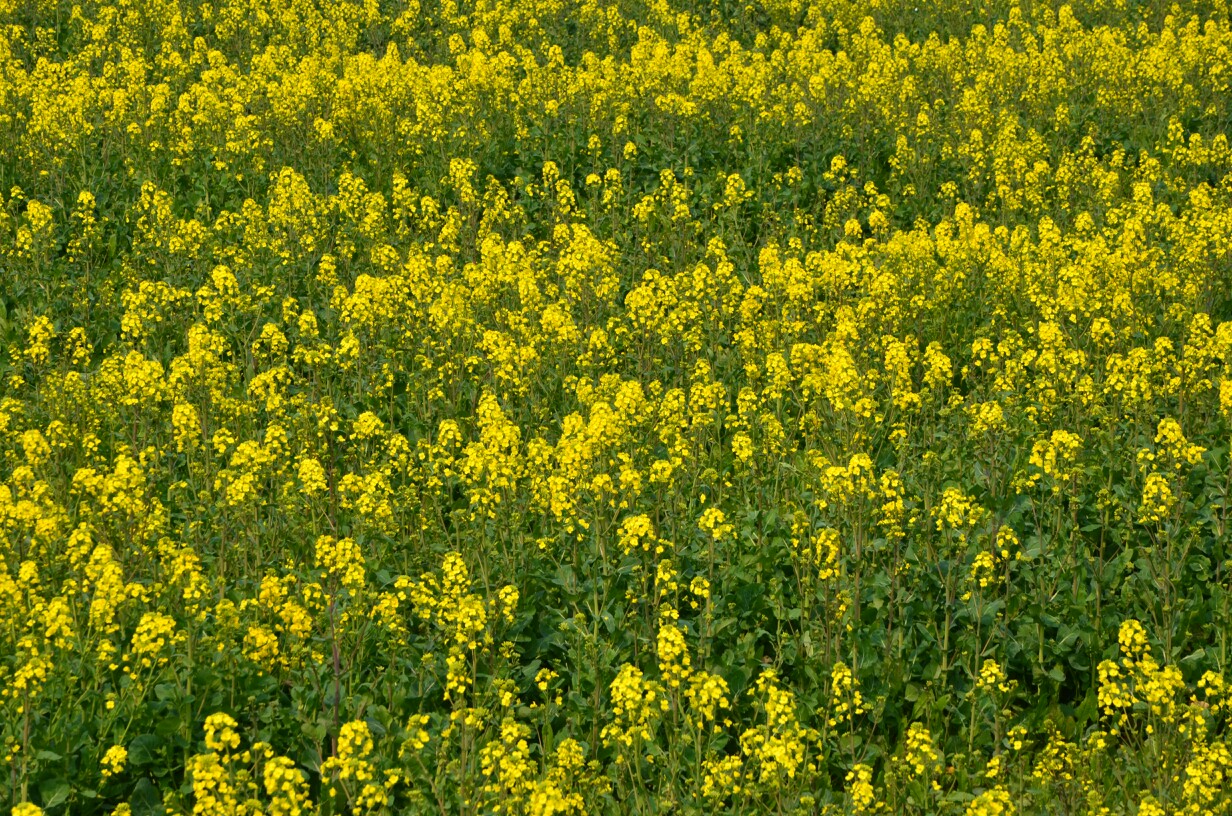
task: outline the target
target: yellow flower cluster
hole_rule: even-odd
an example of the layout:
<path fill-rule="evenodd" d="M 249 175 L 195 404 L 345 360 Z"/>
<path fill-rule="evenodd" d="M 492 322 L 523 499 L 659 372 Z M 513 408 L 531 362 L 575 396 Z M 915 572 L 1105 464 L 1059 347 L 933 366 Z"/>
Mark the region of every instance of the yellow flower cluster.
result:
<path fill-rule="evenodd" d="M 1161 666 L 1152 657 L 1142 625 L 1133 619 L 1123 622 L 1118 633 L 1122 658 L 1118 661 L 1105 660 L 1099 664 L 1100 683 L 1099 694 L 1101 707 L 1106 715 L 1119 714 L 1122 723 L 1127 719 L 1128 710 L 1140 705 L 1152 715 L 1168 720 L 1175 716 L 1176 697 L 1186 688 L 1180 672 L 1175 666 Z"/>
<path fill-rule="evenodd" d="M 382 780 L 378 780 L 376 768 L 369 758 L 375 747 L 368 724 L 362 720 L 345 723 L 340 729 L 336 753 L 321 765 L 321 774 L 339 787 L 356 812 L 368 812 L 379 809 L 389 801 L 388 791 L 399 781 L 396 773 L 387 772 Z M 329 791 L 331 798 L 339 792 L 331 786 Z"/>
<path fill-rule="evenodd" d="M 1232 407 L 1232 21 L 1228 0 L 936 0 L 701 2 L 697 0 L 0 0 L 0 811 L 18 814 L 318 814 L 887 813 L 992 816 L 1021 813 L 1232 814 L 1232 697 L 1228 677 Z"/>
<path fill-rule="evenodd" d="M 613 715 L 613 722 L 603 728 L 602 737 L 606 745 L 618 744 L 628 747 L 651 739 L 652 729 L 662 713 L 668 710 L 668 703 L 659 684 L 646 679 L 641 671 L 632 665 L 626 664 L 620 668 L 610 687 Z"/>
<path fill-rule="evenodd" d="M 924 725 L 920 723 L 913 723 L 908 727 L 904 749 L 904 760 L 910 772 L 916 776 L 922 776 L 931 771 L 939 762 L 940 758 L 933 744 L 932 736 Z"/>
<path fill-rule="evenodd" d="M 809 755 L 809 744 L 818 738 L 815 732 L 802 726 L 797 719 L 797 703 L 794 693 L 782 686 L 774 669 L 764 669 L 758 677 L 755 689 L 758 706 L 764 717 L 764 722 L 740 734 L 741 750 L 755 772 L 755 777 L 760 784 L 774 783 L 782 778 L 793 779 L 802 771 L 815 772 L 813 760 Z"/>

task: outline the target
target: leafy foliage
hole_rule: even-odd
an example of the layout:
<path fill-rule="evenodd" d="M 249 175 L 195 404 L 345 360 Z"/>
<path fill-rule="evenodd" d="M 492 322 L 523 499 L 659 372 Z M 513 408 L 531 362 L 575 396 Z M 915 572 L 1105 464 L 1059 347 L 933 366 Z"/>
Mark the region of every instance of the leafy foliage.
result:
<path fill-rule="evenodd" d="M 642 0 L 76 2 L 0 0 L 0 801 L 17 814 L 657 813 L 1206 814 L 1232 811 L 1228 681 L 1232 392 L 1232 30 L 1224 2 L 1134 3 Z"/>

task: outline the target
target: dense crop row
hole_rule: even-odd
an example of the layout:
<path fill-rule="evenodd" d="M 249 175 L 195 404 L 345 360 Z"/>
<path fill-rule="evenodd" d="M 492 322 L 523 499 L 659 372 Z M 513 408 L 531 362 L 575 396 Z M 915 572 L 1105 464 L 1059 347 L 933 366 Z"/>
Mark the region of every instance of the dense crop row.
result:
<path fill-rule="evenodd" d="M 1224 2 L 1006 2 L 598 0 L 0 0 L 0 804 L 19 816 L 74 814 L 614 813 L 1203 814 L 1232 813 L 1232 552 L 1232 146 L 1232 31 Z"/>

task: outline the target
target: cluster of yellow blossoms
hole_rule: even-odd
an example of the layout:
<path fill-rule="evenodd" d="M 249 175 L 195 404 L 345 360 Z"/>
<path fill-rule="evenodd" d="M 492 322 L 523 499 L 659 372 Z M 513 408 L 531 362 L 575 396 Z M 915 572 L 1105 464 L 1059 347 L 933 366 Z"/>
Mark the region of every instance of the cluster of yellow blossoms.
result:
<path fill-rule="evenodd" d="M 760 1 L 682 0 L 0 0 L 0 814 L 80 814 L 740 814 L 1232 814 L 1232 456 L 1232 27 L 1227 0 Z"/>

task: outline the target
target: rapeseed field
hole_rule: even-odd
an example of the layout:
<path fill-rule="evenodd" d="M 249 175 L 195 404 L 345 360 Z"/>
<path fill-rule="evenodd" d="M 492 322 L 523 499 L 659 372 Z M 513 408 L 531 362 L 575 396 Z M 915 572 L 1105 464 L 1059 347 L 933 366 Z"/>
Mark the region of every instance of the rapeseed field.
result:
<path fill-rule="evenodd" d="M 1201 816 L 1232 813 L 1232 145 L 1232 32 L 1226 0 L 756 0 L 0 0 L 0 811 L 18 816 L 494 814 L 872 814 Z"/>

